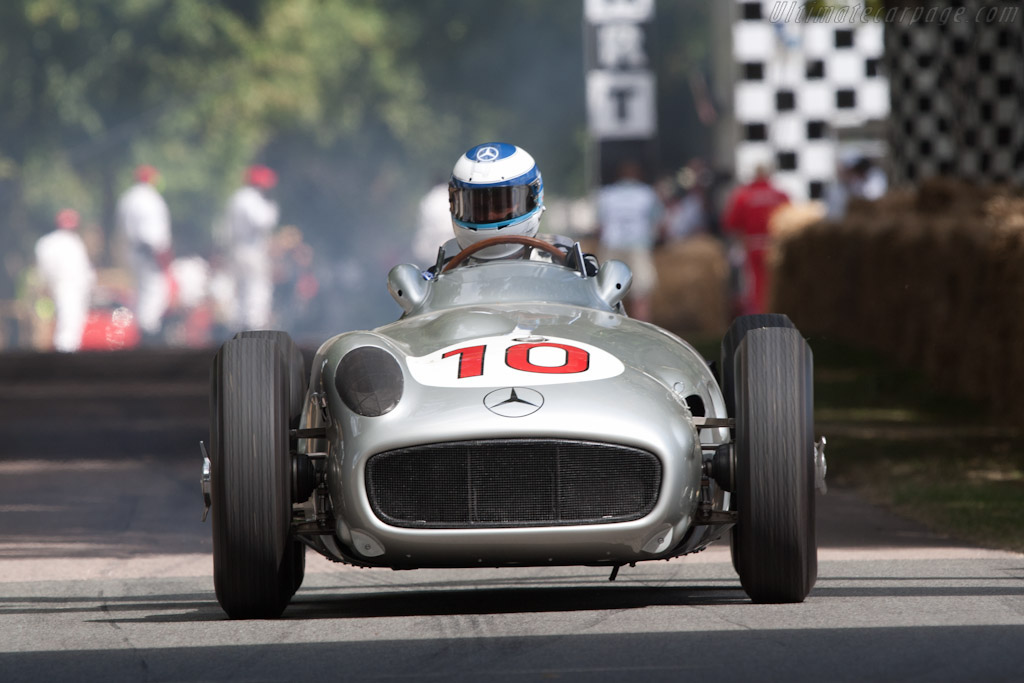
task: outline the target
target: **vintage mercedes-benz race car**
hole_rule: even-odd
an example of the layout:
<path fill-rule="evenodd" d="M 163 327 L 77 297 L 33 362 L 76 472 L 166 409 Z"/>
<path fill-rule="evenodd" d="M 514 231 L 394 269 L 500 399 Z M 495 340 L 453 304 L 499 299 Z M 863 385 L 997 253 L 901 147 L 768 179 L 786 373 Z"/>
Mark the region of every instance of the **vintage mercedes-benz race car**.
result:
<path fill-rule="evenodd" d="M 616 570 L 622 565 L 695 553 L 732 529 L 732 559 L 744 590 L 755 602 L 801 602 L 816 580 L 815 489 L 824 486 L 823 442 L 814 443 L 812 403 L 812 356 L 808 345 L 785 315 L 762 315 L 737 318 L 722 341 L 721 376 L 694 348 L 668 331 L 626 317 L 621 304 L 632 277 L 624 263 L 609 260 L 597 269 L 580 250 L 531 237 L 499 237 L 551 255 L 549 261 L 527 259 L 474 262 L 470 253 L 494 242 L 480 242 L 447 261 L 439 257 L 435 277 L 408 263 L 391 269 L 387 287 L 405 312 L 398 321 L 373 330 L 341 333 L 319 347 L 308 375 L 300 352 L 285 332 L 248 331 L 225 343 L 214 358 L 210 457 L 204 461 L 203 491 L 212 514 L 215 588 L 220 605 L 233 619 L 279 616 L 302 582 L 307 547 L 333 560 L 360 566 L 393 568 L 588 565 Z"/>

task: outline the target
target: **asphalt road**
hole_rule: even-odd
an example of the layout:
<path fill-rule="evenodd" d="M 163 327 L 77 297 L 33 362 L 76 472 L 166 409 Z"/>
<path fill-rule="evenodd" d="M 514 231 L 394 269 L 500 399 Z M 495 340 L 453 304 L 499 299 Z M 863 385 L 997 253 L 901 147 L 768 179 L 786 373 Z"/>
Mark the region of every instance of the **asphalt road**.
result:
<path fill-rule="evenodd" d="M 208 354 L 137 354 L 118 357 L 0 356 L 0 681 L 53 681 L 343 680 L 632 681 L 697 679 L 751 681 L 1024 681 L 1024 556 L 963 546 L 892 517 L 840 490 L 819 498 L 820 579 L 805 604 L 753 606 L 742 593 L 724 545 L 684 559 L 626 567 L 612 584 L 605 570 L 590 568 L 389 571 L 348 568 L 309 554 L 306 581 L 280 621 L 227 621 L 213 597 L 210 525 L 200 523 L 198 442 L 205 434 Z"/>

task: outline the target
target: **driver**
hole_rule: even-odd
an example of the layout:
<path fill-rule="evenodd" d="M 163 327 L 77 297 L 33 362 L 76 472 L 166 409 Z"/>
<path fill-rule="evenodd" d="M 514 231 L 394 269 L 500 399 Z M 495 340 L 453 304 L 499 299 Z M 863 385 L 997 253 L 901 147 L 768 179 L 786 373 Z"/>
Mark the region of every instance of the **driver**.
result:
<path fill-rule="evenodd" d="M 445 258 L 449 257 L 473 244 L 488 238 L 511 235 L 535 237 L 539 229 L 541 215 L 544 210 L 542 176 L 532 156 L 520 147 L 502 142 L 490 142 L 474 146 L 456 161 L 449 183 L 449 201 L 455 239 L 445 244 Z M 486 248 L 472 256 L 480 261 L 519 256 L 524 249 L 522 245 L 508 244 Z"/>
<path fill-rule="evenodd" d="M 499 142 L 489 142 L 474 146 L 457 160 L 449 181 L 449 205 L 455 238 L 445 243 L 439 254 L 439 261 L 424 273 L 430 280 L 443 264 L 461 251 L 481 241 L 496 237 L 516 236 L 536 238 L 544 209 L 542 176 L 533 157 L 523 149 L 515 145 Z M 514 243 L 487 247 L 469 256 L 471 262 L 489 262 L 500 259 L 533 258 L 550 261 L 551 254 Z M 571 268 L 574 241 L 551 234 L 542 239 L 566 252 Z M 587 253 L 583 261 L 588 275 L 596 274 L 596 259 Z"/>

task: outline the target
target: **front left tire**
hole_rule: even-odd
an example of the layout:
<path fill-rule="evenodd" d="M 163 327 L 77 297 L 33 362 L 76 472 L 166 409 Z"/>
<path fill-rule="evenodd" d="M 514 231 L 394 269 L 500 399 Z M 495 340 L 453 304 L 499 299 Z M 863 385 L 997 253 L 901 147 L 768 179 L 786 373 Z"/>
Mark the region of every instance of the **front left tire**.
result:
<path fill-rule="evenodd" d="M 286 360 L 276 341 L 262 338 L 237 338 L 224 343 L 214 361 L 211 437 L 214 582 L 218 602 L 232 619 L 273 618 L 280 616 L 302 579 L 295 575 L 300 561 L 294 547 L 304 548 L 288 537 L 291 518 L 291 459 L 289 451 L 289 379 Z"/>
<path fill-rule="evenodd" d="M 299 426 L 305 401 L 309 378 L 305 368 L 305 360 L 298 346 L 287 332 L 278 330 L 248 330 L 236 333 L 235 338 L 250 338 L 271 340 L 276 344 L 284 357 L 288 379 L 289 395 L 288 405 L 290 426 L 295 429 Z M 304 580 L 305 558 L 306 546 L 296 538 L 287 541 L 285 553 L 291 556 L 287 564 L 290 569 L 290 596 L 295 594 Z"/>

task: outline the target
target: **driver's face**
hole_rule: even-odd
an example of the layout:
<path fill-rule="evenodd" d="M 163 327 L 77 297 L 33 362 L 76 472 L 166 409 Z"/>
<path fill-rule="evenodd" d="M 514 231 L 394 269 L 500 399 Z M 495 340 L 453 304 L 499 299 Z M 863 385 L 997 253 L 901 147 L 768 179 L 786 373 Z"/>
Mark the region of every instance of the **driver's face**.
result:
<path fill-rule="evenodd" d="M 510 212 L 506 209 L 502 209 L 491 207 L 486 212 L 486 217 L 488 222 L 503 220 L 510 217 Z"/>

